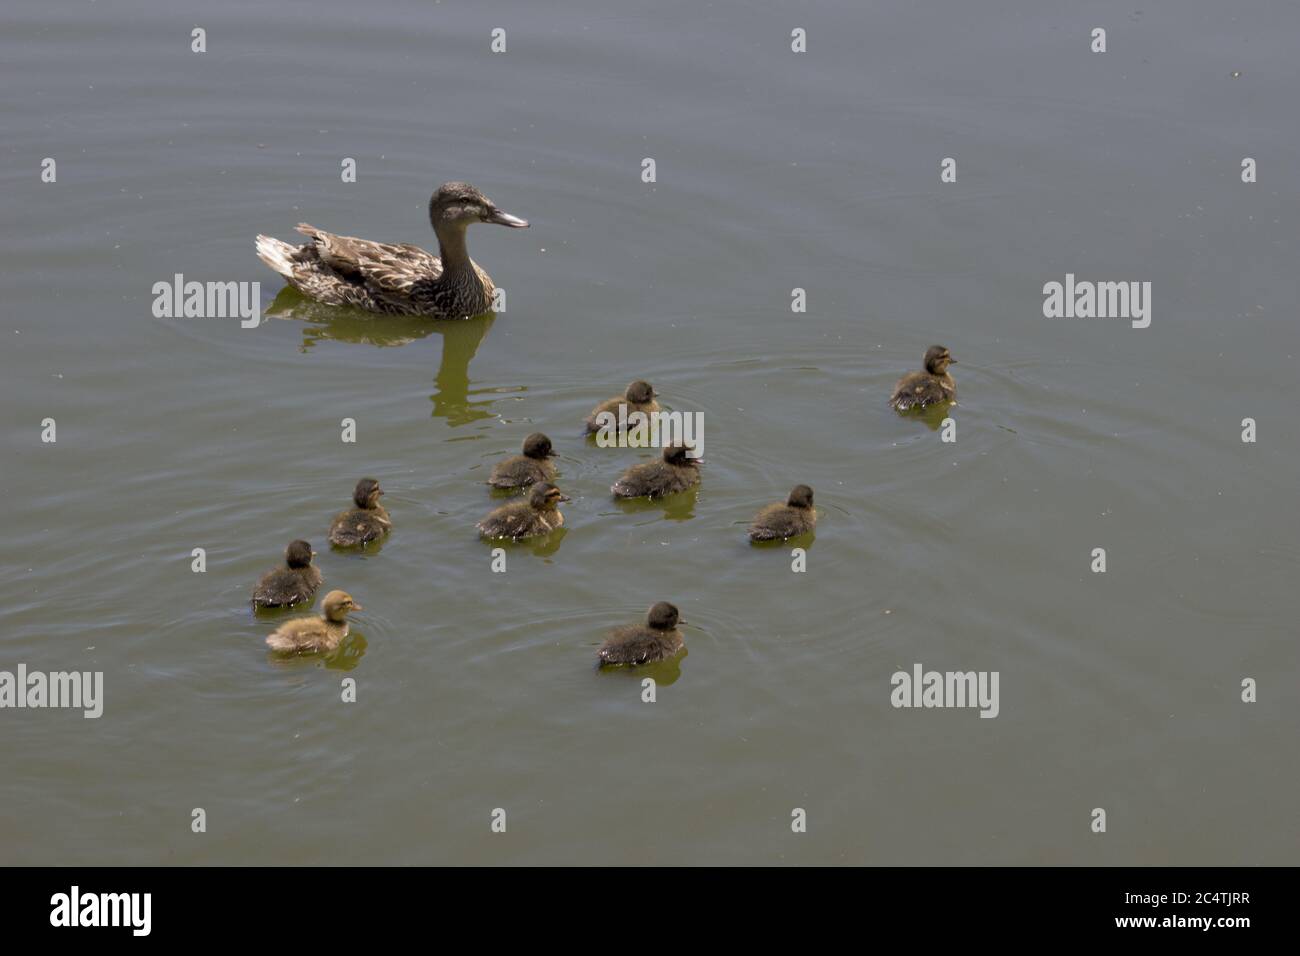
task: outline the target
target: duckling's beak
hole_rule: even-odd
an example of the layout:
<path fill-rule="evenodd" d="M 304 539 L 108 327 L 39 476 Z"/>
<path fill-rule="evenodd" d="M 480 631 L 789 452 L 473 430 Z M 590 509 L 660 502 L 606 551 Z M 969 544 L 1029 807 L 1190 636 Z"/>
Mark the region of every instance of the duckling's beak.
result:
<path fill-rule="evenodd" d="M 947 358 L 948 364 L 958 364 L 957 360 L 953 358 L 949 357 Z"/>
<path fill-rule="evenodd" d="M 573 499 L 567 495 L 562 494 L 558 496 L 557 501 L 562 502 L 569 502 Z"/>
<path fill-rule="evenodd" d="M 359 611 L 364 610 L 363 606 L 354 602 L 351 606 L 349 610 L 354 611 Z"/>
<path fill-rule="evenodd" d="M 528 228 L 529 224 L 527 220 L 510 215 L 494 207 L 488 214 L 483 221 L 485 222 L 498 224 L 513 228 Z"/>

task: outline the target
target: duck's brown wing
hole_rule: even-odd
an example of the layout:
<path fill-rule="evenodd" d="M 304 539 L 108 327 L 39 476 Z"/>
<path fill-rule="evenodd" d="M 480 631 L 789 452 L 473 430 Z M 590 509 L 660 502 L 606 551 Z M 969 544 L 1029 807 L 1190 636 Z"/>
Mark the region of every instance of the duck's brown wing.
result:
<path fill-rule="evenodd" d="M 349 281 L 363 283 L 381 295 L 402 298 L 409 296 L 416 282 L 435 280 L 442 274 L 440 258 L 413 244 L 389 244 L 329 233 L 301 222 L 296 230 L 311 239 L 311 244 L 321 263 Z"/>

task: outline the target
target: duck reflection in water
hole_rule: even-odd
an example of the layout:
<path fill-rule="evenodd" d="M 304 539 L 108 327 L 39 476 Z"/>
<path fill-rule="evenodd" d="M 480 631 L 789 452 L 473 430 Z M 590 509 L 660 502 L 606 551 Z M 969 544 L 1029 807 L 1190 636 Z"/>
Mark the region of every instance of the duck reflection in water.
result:
<path fill-rule="evenodd" d="M 495 319 L 494 313 L 453 320 L 414 316 L 393 316 L 374 313 L 353 307 L 323 305 L 305 297 L 288 285 L 281 289 L 265 313 L 267 317 L 301 321 L 305 323 L 301 351 L 306 352 L 319 343 L 327 341 L 383 347 L 405 346 L 436 333 L 443 338 L 442 358 L 435 379 L 435 392 L 429 397 L 433 405 L 432 417 L 445 419 L 454 427 L 496 417 L 490 406 L 502 389 L 485 389 L 477 393 L 491 397 L 475 400 L 470 389 L 469 365 Z"/>
<path fill-rule="evenodd" d="M 685 521 L 694 518 L 699 491 L 698 486 L 682 492 L 655 498 L 642 497 L 636 498 L 623 498 L 615 497 L 613 500 L 618 512 L 627 515 L 638 515 L 656 513 L 662 515 L 662 520 L 677 521 Z"/>
<path fill-rule="evenodd" d="M 633 680 L 639 684 L 647 678 L 651 678 L 660 687 L 671 686 L 681 678 L 683 662 L 689 654 L 689 649 L 683 648 L 680 653 L 668 659 L 632 666 L 616 667 L 602 666 L 598 659 L 593 668 L 595 673 L 602 676 L 629 679 Z"/>
<path fill-rule="evenodd" d="M 942 403 L 935 405 L 929 405 L 922 407 L 916 407 L 900 413 L 899 418 L 910 419 L 922 422 L 931 431 L 939 431 L 943 424 L 952 415 L 951 408 L 957 403 Z"/>

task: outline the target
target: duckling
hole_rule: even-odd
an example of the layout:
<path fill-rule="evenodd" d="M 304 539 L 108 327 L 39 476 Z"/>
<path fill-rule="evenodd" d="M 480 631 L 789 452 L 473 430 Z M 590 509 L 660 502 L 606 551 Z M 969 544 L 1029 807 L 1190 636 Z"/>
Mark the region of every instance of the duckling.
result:
<path fill-rule="evenodd" d="M 649 383 L 642 380 L 638 380 L 629 384 L 624 394 L 604 401 L 594 408 L 585 421 L 586 433 L 594 433 L 600 431 L 602 424 L 598 420 L 602 413 L 611 413 L 617 426 L 619 419 L 619 405 L 627 405 L 627 417 L 637 411 L 649 414 L 660 410 L 660 406 L 655 399 L 657 394 Z"/>
<path fill-rule="evenodd" d="M 336 546 L 349 547 L 367 544 L 388 532 L 392 526 L 390 515 L 377 499 L 385 493 L 374 478 L 363 478 L 355 486 L 353 497 L 356 507 L 340 513 L 332 521 L 329 533 L 329 541 Z"/>
<path fill-rule="evenodd" d="M 613 630 L 597 651 L 599 666 L 629 664 L 633 665 L 661 661 L 674 656 L 684 648 L 684 637 L 678 629 L 679 611 L 673 604 L 660 601 L 649 609 L 646 625 L 628 625 Z"/>
<path fill-rule="evenodd" d="M 692 458 L 687 455 L 687 448 L 681 445 L 671 445 L 664 449 L 661 461 L 639 464 L 628 468 L 611 487 L 613 495 L 620 498 L 632 498 L 645 496 L 656 498 L 686 490 L 700 483 L 699 465 L 703 464 L 703 458 Z"/>
<path fill-rule="evenodd" d="M 254 589 L 252 599 L 254 606 L 268 608 L 288 606 L 303 602 L 310 602 L 323 579 L 320 570 L 311 563 L 315 553 L 308 542 L 297 539 L 288 545 L 285 552 L 286 566 L 270 570 L 261 576 Z"/>
<path fill-rule="evenodd" d="M 558 503 L 572 500 L 550 482 L 535 483 L 526 501 L 515 501 L 495 509 L 480 521 L 476 526 L 484 538 L 511 538 L 517 540 L 546 534 L 562 526 L 564 519 L 558 508 Z"/>
<path fill-rule="evenodd" d="M 764 507 L 756 516 L 749 529 L 750 541 L 767 541 L 791 538 L 812 531 L 816 523 L 816 512 L 813 506 L 813 491 L 808 485 L 799 484 L 792 489 L 785 504 L 775 503 Z"/>
<path fill-rule="evenodd" d="M 897 382 L 889 403 L 900 412 L 913 408 L 923 408 L 928 405 L 946 401 L 954 401 L 956 397 L 956 386 L 954 380 L 947 370 L 949 365 L 957 364 L 946 347 L 936 345 L 929 348 L 924 357 L 924 371 L 917 371 L 906 374 Z"/>
<path fill-rule="evenodd" d="M 496 488 L 506 489 L 525 488 L 539 481 L 549 481 L 555 477 L 555 467 L 548 459 L 554 456 L 551 440 L 543 433 L 533 433 L 526 437 L 522 446 L 522 454 L 509 457 L 494 465 L 487 483 Z"/>
<path fill-rule="evenodd" d="M 470 258 L 466 245 L 466 231 L 471 224 L 482 222 L 527 229 L 529 222 L 503 212 L 475 187 L 462 181 L 441 184 L 429 201 L 429 219 L 440 244 L 438 258 L 415 245 L 382 243 L 329 233 L 302 222 L 295 228 L 311 240 L 298 246 L 264 235 L 256 236 L 257 256 L 307 298 L 331 305 L 351 305 L 379 313 L 461 318 L 490 312 L 495 287 L 489 275 Z"/>
<path fill-rule="evenodd" d="M 334 652 L 350 630 L 345 616 L 351 610 L 364 610 L 349 594 L 340 590 L 333 590 L 327 594 L 322 603 L 323 615 L 299 618 L 287 621 L 265 639 L 267 644 L 273 651 L 281 653 L 295 653 Z"/>

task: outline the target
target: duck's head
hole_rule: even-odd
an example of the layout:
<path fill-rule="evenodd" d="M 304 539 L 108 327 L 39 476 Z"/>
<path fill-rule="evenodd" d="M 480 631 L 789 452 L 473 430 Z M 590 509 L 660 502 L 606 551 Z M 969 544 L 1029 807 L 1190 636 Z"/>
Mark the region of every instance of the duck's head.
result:
<path fill-rule="evenodd" d="M 529 501 L 532 508 L 539 511 L 556 509 L 559 503 L 571 501 L 570 497 L 563 494 L 559 488 L 550 482 L 539 482 L 534 485 L 530 493 Z"/>
<path fill-rule="evenodd" d="M 363 509 L 374 509 L 378 504 L 378 498 L 384 494 L 377 480 L 370 478 L 363 478 L 357 484 L 354 490 L 353 498 L 357 507 Z"/>
<path fill-rule="evenodd" d="M 526 228 L 530 225 L 526 220 L 507 214 L 501 210 L 475 187 L 465 182 L 448 182 L 440 186 L 431 197 L 429 208 L 430 221 L 434 229 L 454 227 L 463 229 L 474 223 L 482 222 L 499 224 L 513 228 Z"/>
<path fill-rule="evenodd" d="M 662 601 L 654 604 L 649 610 L 647 618 L 647 623 L 650 628 L 657 630 L 671 630 L 677 627 L 680 621 L 678 608 L 671 603 Z"/>
<path fill-rule="evenodd" d="M 285 554 L 287 564 L 290 569 L 300 569 L 309 567 L 315 554 L 309 543 L 303 540 L 294 540 L 287 546 Z"/>
<path fill-rule="evenodd" d="M 625 392 L 625 397 L 628 402 L 636 404 L 648 404 L 657 394 L 648 382 L 642 380 L 638 380 L 629 384 Z"/>
<path fill-rule="evenodd" d="M 704 459 L 700 457 L 692 457 L 688 455 L 688 447 L 681 444 L 674 444 L 663 448 L 663 461 L 669 465 L 694 467 L 704 463 Z"/>
<path fill-rule="evenodd" d="M 544 460 L 555 455 L 554 454 L 551 440 L 543 433 L 533 433 L 526 437 L 522 446 L 522 454 L 530 459 Z"/>
<path fill-rule="evenodd" d="M 322 608 L 326 619 L 335 623 L 341 623 L 345 621 L 347 613 L 354 610 L 363 610 L 362 606 L 356 603 L 350 595 L 341 590 L 333 590 L 326 595 L 322 603 Z"/>
<path fill-rule="evenodd" d="M 945 347 L 936 345 L 929 348 L 925 354 L 924 361 L 924 367 L 926 371 L 936 375 L 941 375 L 945 373 L 949 365 L 956 364 L 956 360 L 952 358 L 949 350 Z"/>
<path fill-rule="evenodd" d="M 791 491 L 787 500 L 788 506 L 796 508 L 809 509 L 813 508 L 813 489 L 806 485 L 801 484 L 795 486 Z"/>

